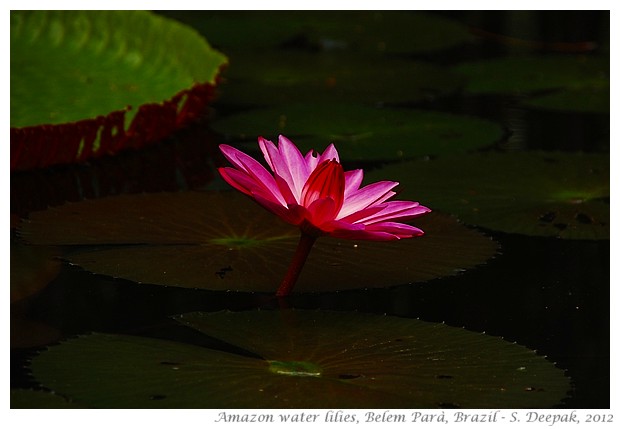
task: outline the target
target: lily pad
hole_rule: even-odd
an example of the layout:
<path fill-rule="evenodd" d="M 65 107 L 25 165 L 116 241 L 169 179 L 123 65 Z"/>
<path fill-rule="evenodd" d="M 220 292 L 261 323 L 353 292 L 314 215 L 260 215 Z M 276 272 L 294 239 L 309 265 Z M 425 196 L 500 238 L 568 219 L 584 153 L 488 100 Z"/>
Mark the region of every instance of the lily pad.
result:
<path fill-rule="evenodd" d="M 45 246 L 26 246 L 11 239 L 10 248 L 10 290 L 11 302 L 15 302 L 21 300 L 37 293 L 46 287 L 60 272 L 61 262 L 57 257 L 59 256 L 59 250 Z"/>
<path fill-rule="evenodd" d="M 266 53 L 256 52 L 251 54 L 245 53 L 231 53 L 230 66 L 224 74 L 226 81 L 219 89 L 221 93 L 217 103 L 224 104 L 265 106 L 313 102 L 325 104 L 337 102 L 392 103 L 404 103 L 432 99 L 454 93 L 463 85 L 463 78 L 445 67 L 424 62 L 390 58 L 372 58 L 332 53 L 287 52 L 283 54 L 278 52 Z"/>
<path fill-rule="evenodd" d="M 469 42 L 472 38 L 466 26 L 454 20 L 432 13 L 405 11 L 212 11 L 200 13 L 193 11 L 165 11 L 165 15 L 191 25 L 207 37 L 213 43 L 226 49 L 252 51 L 280 47 L 294 47 L 325 50 L 344 50 L 363 53 L 419 53 L 450 48 Z"/>
<path fill-rule="evenodd" d="M 550 362 L 529 349 L 501 339 L 440 324 L 402 318 L 356 313 L 287 310 L 243 312 L 194 313 L 178 316 L 176 320 L 201 332 L 225 341 L 250 353 L 239 354 L 175 342 L 122 335 L 94 334 L 71 339 L 42 353 L 32 360 L 33 376 L 44 385 L 93 407 L 105 408 L 389 408 L 548 408 L 561 402 L 570 390 L 569 379 Z"/>
<path fill-rule="evenodd" d="M 370 173 L 369 178 L 389 177 L 400 182 L 405 189 L 399 197 L 406 199 L 413 194 L 431 207 L 457 215 L 465 223 L 505 232 L 573 239 L 609 239 L 610 205 L 609 154 L 575 154 L 556 152 L 514 152 L 505 154 L 494 153 L 442 158 L 427 162 L 409 162 L 391 166 Z"/>
<path fill-rule="evenodd" d="M 24 389 L 10 389 L 10 409 L 61 409 L 82 408 L 54 393 L 45 391 Z"/>
<path fill-rule="evenodd" d="M 29 320 L 20 315 L 14 316 L 12 313 L 10 321 L 10 343 L 11 349 L 24 348 L 29 348 L 38 347 L 56 342 L 62 337 L 61 331 L 51 326 L 33 320 Z M 11 311 L 13 314 L 13 307 Z"/>
<path fill-rule="evenodd" d="M 176 22 L 144 11 L 11 11 L 11 165 L 13 169 L 31 168 L 66 162 L 78 162 L 125 148 L 137 148 L 162 138 L 196 118 L 214 95 L 214 86 L 221 66 L 226 63 L 226 57 L 214 50 L 195 31 Z"/>
<path fill-rule="evenodd" d="M 567 89 L 529 98 L 523 101 L 523 104 L 534 108 L 547 110 L 564 111 L 591 113 L 608 113 L 610 110 L 610 87 L 604 88 Z"/>
<path fill-rule="evenodd" d="M 21 236 L 30 242 L 63 245 L 81 245 L 65 254 L 68 260 L 93 272 L 145 283 L 215 290 L 275 292 L 292 258 L 299 236 L 298 229 L 283 222 L 239 193 L 218 193 L 185 192 L 119 196 L 68 204 L 32 214 L 21 226 Z M 328 237 L 317 240 L 294 291 L 300 292 L 316 292 L 390 286 L 428 280 L 457 273 L 485 262 L 497 252 L 497 244 L 490 239 L 461 225 L 452 217 L 435 213 L 416 219 L 415 225 L 427 232 L 424 237 L 388 242 L 340 240 Z"/>
<path fill-rule="evenodd" d="M 609 111 L 610 87 L 609 58 L 586 56 L 525 56 L 521 57 L 507 57 L 460 64 L 454 70 L 469 78 L 464 90 L 474 94 L 500 94 L 535 95 L 534 99 L 524 101 L 534 106 L 562 110 L 600 112 L 604 113 Z M 535 94 L 536 92 L 556 90 L 556 93 L 546 94 Z"/>
<path fill-rule="evenodd" d="M 402 109 L 380 109 L 350 104 L 328 104 L 324 105 L 292 105 L 269 109 L 252 110 L 223 118 L 213 123 L 213 128 L 232 140 L 251 139 L 254 146 L 257 134 L 272 139 L 283 133 L 292 139 L 304 152 L 312 149 L 321 150 L 330 143 L 336 143 L 342 161 L 394 161 L 420 156 L 448 153 L 462 153 L 478 148 L 489 146 L 501 139 L 504 130 L 498 124 L 478 118 L 429 111 Z"/>

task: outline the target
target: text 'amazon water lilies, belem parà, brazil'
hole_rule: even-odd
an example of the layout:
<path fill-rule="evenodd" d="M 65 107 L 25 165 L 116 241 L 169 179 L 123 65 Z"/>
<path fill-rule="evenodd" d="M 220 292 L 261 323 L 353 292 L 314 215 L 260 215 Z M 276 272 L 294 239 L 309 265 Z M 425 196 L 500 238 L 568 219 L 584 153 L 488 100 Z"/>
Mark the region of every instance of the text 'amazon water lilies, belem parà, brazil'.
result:
<path fill-rule="evenodd" d="M 431 210 L 414 201 L 387 201 L 396 194 L 393 190 L 399 182 L 381 181 L 361 187 L 364 172 L 360 169 L 345 171 L 340 163 L 338 153 L 334 145 L 330 144 L 321 155 L 312 150 L 304 156 L 290 140 L 280 135 L 278 145 L 261 137 L 258 140 L 260 148 L 273 174 L 254 158 L 228 145 L 219 145 L 226 159 L 235 167 L 220 167 L 219 171 L 224 180 L 288 223 L 299 226 L 301 233 L 300 240 L 292 262 L 276 294 L 281 297 L 290 294 L 316 238 L 326 235 L 348 239 L 385 241 L 416 237 L 424 234 L 420 228 L 399 222 L 409 220 L 427 213 Z"/>

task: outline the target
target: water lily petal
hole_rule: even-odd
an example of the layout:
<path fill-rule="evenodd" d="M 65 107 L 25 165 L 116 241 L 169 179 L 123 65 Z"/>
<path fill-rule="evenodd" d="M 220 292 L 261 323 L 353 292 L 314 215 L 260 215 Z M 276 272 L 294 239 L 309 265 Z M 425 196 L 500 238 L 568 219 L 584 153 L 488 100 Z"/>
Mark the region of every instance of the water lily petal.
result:
<path fill-rule="evenodd" d="M 358 169 L 345 172 L 345 188 L 344 195 L 346 200 L 350 194 L 358 190 L 362 182 L 363 178 L 363 169 Z"/>
<path fill-rule="evenodd" d="M 276 147 L 272 142 L 261 137 L 259 140 L 260 147 L 266 161 L 275 174 L 283 179 L 295 197 L 298 202 L 301 194 L 301 189 L 298 189 L 292 174 L 291 169 L 286 158 L 281 153 L 281 148 Z M 299 164 L 294 168 L 298 169 L 302 168 Z"/>
<path fill-rule="evenodd" d="M 387 232 L 379 231 L 369 231 L 365 229 L 361 230 L 353 230 L 339 229 L 329 234 L 334 237 L 351 240 L 360 240 L 383 241 L 391 241 L 400 239 L 401 237 Z"/>
<path fill-rule="evenodd" d="M 255 181 L 257 187 L 265 188 L 269 190 L 277 200 L 284 204 L 285 200 L 280 191 L 280 189 L 274 178 L 258 161 L 246 154 L 228 145 L 220 145 L 220 148 L 225 157 L 240 170 L 244 172 Z"/>
<path fill-rule="evenodd" d="M 338 217 L 345 217 L 354 212 L 361 210 L 370 206 L 382 203 L 396 194 L 390 190 L 398 185 L 398 182 L 385 181 L 381 181 L 366 186 L 354 192 L 346 199 L 340 212 Z"/>
<path fill-rule="evenodd" d="M 366 231 L 378 231 L 390 233 L 395 235 L 401 238 L 407 238 L 424 235 L 424 232 L 420 229 L 416 227 L 406 224 L 397 222 L 381 222 L 373 224 L 366 226 Z"/>
<path fill-rule="evenodd" d="M 279 153 L 277 147 L 271 141 L 266 139 L 260 136 L 258 139 L 259 146 L 268 165 L 272 171 L 275 171 L 274 163 L 271 159 L 279 157 Z"/>
<path fill-rule="evenodd" d="M 255 200 L 259 204 L 268 210 L 276 215 L 284 221 L 291 224 L 296 225 L 300 223 L 304 219 L 299 217 L 298 212 L 292 211 L 288 208 L 274 202 L 263 195 L 256 193 L 251 195 Z"/>
<path fill-rule="evenodd" d="M 285 201 L 287 205 L 296 204 L 300 204 L 299 196 L 294 195 L 292 191 L 289 186 L 288 182 L 278 175 L 274 173 L 274 178 Z"/>
<path fill-rule="evenodd" d="M 352 213 L 345 217 L 337 219 L 346 223 L 354 224 L 358 223 L 362 224 L 364 223 L 360 221 L 371 217 L 384 210 L 384 206 L 371 206 Z"/>
<path fill-rule="evenodd" d="M 276 190 L 269 187 L 263 182 L 259 181 L 254 177 L 242 171 L 227 167 L 218 169 L 223 179 L 233 187 L 247 195 L 260 194 L 266 198 L 282 206 L 286 206 L 286 201 L 279 191 L 276 184 Z"/>
<path fill-rule="evenodd" d="M 408 220 L 422 215 L 431 211 L 429 208 L 420 205 L 416 202 L 404 201 L 392 201 L 384 203 L 382 210 L 376 213 L 358 221 L 367 225 L 388 220 Z"/>
<path fill-rule="evenodd" d="M 307 208 L 309 215 L 308 220 L 314 225 L 322 229 L 323 225 L 334 220 L 338 210 L 337 203 L 330 197 L 324 197 L 326 198 L 315 199 Z"/>
<path fill-rule="evenodd" d="M 304 207 L 309 207 L 315 200 L 325 198 L 331 198 L 336 205 L 336 210 L 333 215 L 332 220 L 338 214 L 344 202 L 345 177 L 343 168 L 338 162 L 330 160 L 319 164 L 307 180 L 302 190 L 301 203 Z"/>
<path fill-rule="evenodd" d="M 325 161 L 334 160 L 339 163 L 340 163 L 339 155 L 336 148 L 335 148 L 334 144 L 330 144 L 318 158 L 317 163 L 318 164 L 319 164 Z"/>
<path fill-rule="evenodd" d="M 258 203 L 288 223 L 316 228 L 318 235 L 325 234 L 343 238 L 374 240 L 392 240 L 417 236 L 423 234 L 419 228 L 397 222 L 408 220 L 429 212 L 428 208 L 412 201 L 387 201 L 397 194 L 393 190 L 399 183 L 391 181 L 381 181 L 361 187 L 364 175 L 361 169 L 344 172 L 335 146 L 331 143 L 322 154 L 312 151 L 303 156 L 297 147 L 285 136 L 279 135 L 278 146 L 260 136 L 259 145 L 272 174 L 253 158 L 230 146 L 221 145 L 222 152 L 235 168 L 219 168 L 220 174 L 232 186 L 255 199 Z"/>
<path fill-rule="evenodd" d="M 281 177 L 288 183 L 291 190 L 296 197 L 299 198 L 304 185 L 310 173 L 306 161 L 297 147 L 284 136 L 280 135 L 277 150 L 271 141 L 263 139 L 261 147 L 267 161 L 270 165 L 275 173 Z"/>

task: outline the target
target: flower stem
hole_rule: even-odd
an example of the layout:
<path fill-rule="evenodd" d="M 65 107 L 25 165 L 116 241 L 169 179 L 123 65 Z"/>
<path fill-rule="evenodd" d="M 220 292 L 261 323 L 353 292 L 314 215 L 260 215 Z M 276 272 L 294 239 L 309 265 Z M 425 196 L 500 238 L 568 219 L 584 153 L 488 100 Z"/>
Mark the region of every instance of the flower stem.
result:
<path fill-rule="evenodd" d="M 302 231 L 298 245 L 288 270 L 277 291 L 275 296 L 282 297 L 288 296 L 293 288 L 299 276 L 308 256 L 317 237 L 306 233 Z"/>

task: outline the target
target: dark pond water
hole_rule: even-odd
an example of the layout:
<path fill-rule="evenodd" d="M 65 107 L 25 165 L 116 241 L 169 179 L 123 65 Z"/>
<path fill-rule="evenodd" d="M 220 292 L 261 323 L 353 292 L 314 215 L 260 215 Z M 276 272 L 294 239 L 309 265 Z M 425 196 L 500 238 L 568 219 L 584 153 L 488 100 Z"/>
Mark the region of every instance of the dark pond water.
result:
<path fill-rule="evenodd" d="M 452 277 L 381 289 L 300 295 L 291 297 L 289 306 L 307 309 L 348 310 L 417 318 L 499 336 L 537 351 L 564 369 L 573 382 L 574 392 L 561 406 L 568 408 L 608 408 L 610 404 L 610 273 L 610 246 L 608 240 L 569 240 L 521 235 L 478 228 L 501 244 L 501 253 L 484 265 Z M 242 310 L 270 306 L 264 294 L 216 292 L 158 286 L 93 274 L 64 262 L 58 275 L 39 293 L 11 305 L 12 335 L 21 336 L 19 321 L 38 322 L 51 332 L 46 338 L 11 348 L 11 387 L 39 387 L 26 370 L 29 359 L 46 344 L 71 335 L 92 332 L 134 333 L 197 343 L 205 340 L 171 323 L 168 316 L 194 311 Z M 19 217 L 27 217 L 30 212 L 69 201 L 127 193 L 173 191 L 222 186 L 213 167 L 225 164 L 216 147 L 226 139 L 211 129 L 211 119 L 234 114 L 240 109 L 221 98 L 201 121 L 142 151 L 122 153 L 84 164 L 11 174 L 11 211 L 13 228 Z M 479 116 L 502 125 L 505 135 L 484 150 L 549 150 L 608 153 L 609 149 L 609 114 L 528 108 L 520 96 L 503 94 L 472 95 L 460 91 L 407 103 L 408 107 Z M 579 50 L 579 41 L 598 41 L 599 49 L 585 54 L 600 54 L 605 47 L 607 13 L 532 13 L 515 16 L 508 13 L 442 12 L 446 16 L 484 32 L 511 35 L 517 39 L 536 40 L 542 44 L 533 51 L 542 55 L 556 55 L 554 42 L 572 42 L 571 47 Z M 515 42 L 490 37 L 476 43 L 412 55 L 443 66 L 511 54 Z M 168 14 L 198 27 L 201 15 Z M 366 161 L 360 165 L 373 170 L 378 164 Z M 358 165 L 344 165 L 348 170 Z"/>

